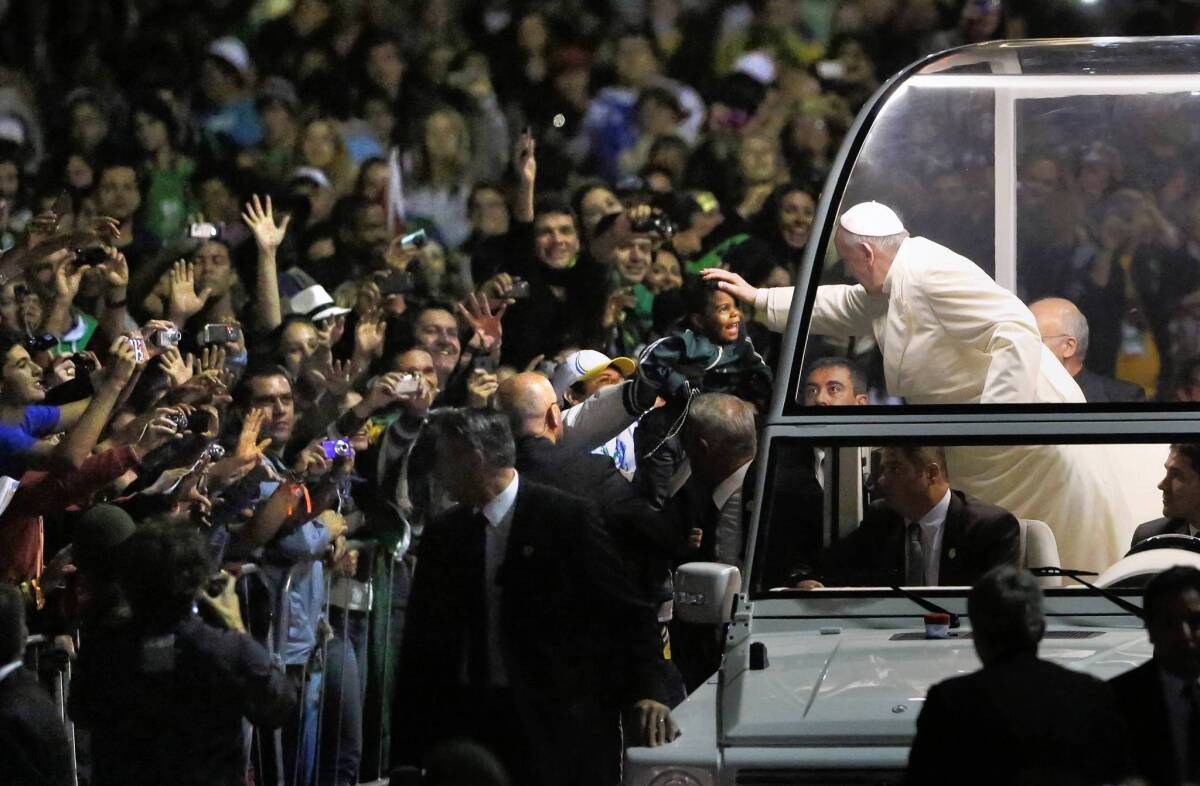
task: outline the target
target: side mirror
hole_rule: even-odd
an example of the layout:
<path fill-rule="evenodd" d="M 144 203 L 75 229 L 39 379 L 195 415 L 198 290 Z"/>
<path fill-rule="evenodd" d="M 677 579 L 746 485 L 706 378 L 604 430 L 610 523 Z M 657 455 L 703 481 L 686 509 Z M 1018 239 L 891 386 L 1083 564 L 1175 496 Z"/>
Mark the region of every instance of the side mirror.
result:
<path fill-rule="evenodd" d="M 717 625 L 727 622 L 731 619 L 734 601 L 741 587 L 741 577 L 739 569 L 727 564 L 707 562 L 694 562 L 682 565 L 676 570 L 674 581 L 674 611 L 682 621 L 691 623 Z"/>

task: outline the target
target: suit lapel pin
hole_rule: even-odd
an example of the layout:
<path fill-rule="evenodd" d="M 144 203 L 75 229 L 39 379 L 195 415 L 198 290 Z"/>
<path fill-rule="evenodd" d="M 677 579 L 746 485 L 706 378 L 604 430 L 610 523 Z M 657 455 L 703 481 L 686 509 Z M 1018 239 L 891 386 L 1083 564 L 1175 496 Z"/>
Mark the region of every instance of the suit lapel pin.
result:
<path fill-rule="evenodd" d="M 952 547 L 948 552 L 948 559 L 953 560 L 956 556 L 956 549 Z"/>

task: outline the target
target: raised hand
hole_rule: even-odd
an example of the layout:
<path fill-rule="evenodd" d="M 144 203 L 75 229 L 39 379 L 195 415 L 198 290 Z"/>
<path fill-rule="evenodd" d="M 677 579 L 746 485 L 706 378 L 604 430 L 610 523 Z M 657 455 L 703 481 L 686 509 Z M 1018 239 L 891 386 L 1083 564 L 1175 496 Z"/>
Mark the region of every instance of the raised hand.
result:
<path fill-rule="evenodd" d="M 483 352 L 488 353 L 500 344 L 502 337 L 502 328 L 501 319 L 507 308 L 507 303 L 501 303 L 499 309 L 493 312 L 488 297 L 476 293 L 472 293 L 455 306 L 458 312 L 473 330 Z"/>
<path fill-rule="evenodd" d="M 182 326 L 193 316 L 201 311 L 211 294 L 211 289 L 206 287 L 198 294 L 195 289 L 195 273 L 193 264 L 180 259 L 173 266 L 170 277 L 169 313 L 171 321 Z"/>
<path fill-rule="evenodd" d="M 112 246 L 106 246 L 105 250 L 110 260 L 97 266 L 97 271 L 101 273 L 107 286 L 111 288 L 126 288 L 129 282 L 129 272 L 127 260 L 121 252 Z"/>
<path fill-rule="evenodd" d="M 122 336 L 115 340 L 109 351 L 109 363 L 106 369 L 106 381 L 122 387 L 129 382 L 139 365 L 133 345 L 133 340 L 127 336 Z"/>
<path fill-rule="evenodd" d="M 194 373 L 192 365 L 183 359 L 178 347 L 171 347 L 161 353 L 161 365 L 171 382 L 173 388 L 187 383 L 192 377 Z"/>
<path fill-rule="evenodd" d="M 223 347 L 215 345 L 203 347 L 199 359 L 193 359 L 192 363 L 196 374 L 212 371 L 215 372 L 223 372 L 225 368 L 226 353 Z"/>
<path fill-rule="evenodd" d="M 386 332 L 386 320 L 376 315 L 372 315 L 362 318 L 355 328 L 355 355 L 365 358 L 376 358 L 382 354 Z"/>
<path fill-rule="evenodd" d="M 286 215 L 279 224 L 275 223 L 271 197 L 267 195 L 265 209 L 256 193 L 250 201 L 246 203 L 242 218 L 254 235 L 258 248 L 263 251 L 273 251 L 279 247 L 285 237 L 291 215 Z"/>
<path fill-rule="evenodd" d="M 522 185 L 532 186 L 536 180 L 537 166 L 535 151 L 536 144 L 530 129 L 526 128 L 517 141 L 513 156 L 514 166 Z"/>
<path fill-rule="evenodd" d="M 64 301 L 73 301 L 78 293 L 84 273 L 90 270 L 90 265 L 74 267 L 69 263 L 63 263 L 58 265 L 55 271 L 55 291 L 58 298 Z"/>
<path fill-rule="evenodd" d="M 467 394 L 467 405 L 472 408 L 482 409 L 487 407 L 491 399 L 498 390 L 499 382 L 496 374 L 476 368 L 468 379 L 466 384 Z"/>

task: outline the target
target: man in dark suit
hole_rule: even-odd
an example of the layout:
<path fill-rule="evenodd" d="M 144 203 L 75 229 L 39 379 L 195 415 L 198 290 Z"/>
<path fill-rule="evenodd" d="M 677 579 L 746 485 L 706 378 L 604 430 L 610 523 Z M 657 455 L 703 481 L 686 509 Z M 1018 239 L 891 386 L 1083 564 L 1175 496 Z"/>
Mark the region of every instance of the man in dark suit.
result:
<path fill-rule="evenodd" d="M 1200 462 L 1200 444 L 1186 443 L 1172 444 L 1165 466 L 1165 475 L 1158 485 L 1163 494 L 1163 517 L 1143 523 L 1136 528 L 1131 541 L 1131 548 L 1149 537 L 1166 534 L 1181 534 L 1196 537 L 1200 532 Z"/>
<path fill-rule="evenodd" d="M 1087 319 L 1071 301 L 1061 298 L 1046 298 L 1035 302 L 1029 307 L 1035 317 L 1042 340 L 1072 376 L 1081 389 L 1088 403 L 1124 402 L 1134 402 L 1145 401 L 1145 389 L 1133 383 L 1099 375 L 1084 367 L 1089 341 L 1089 329 Z"/>
<path fill-rule="evenodd" d="M 883 447 L 876 487 L 885 498 L 870 505 L 859 528 L 817 556 L 812 566 L 802 566 L 797 575 L 800 589 L 826 586 L 889 586 L 897 584 L 915 586 L 968 586 L 996 565 L 1016 563 L 1019 555 L 1019 523 L 1011 513 L 950 488 L 944 448 L 936 447 L 903 447 Z"/>
<path fill-rule="evenodd" d="M 1200 676 L 1200 571 L 1192 567 L 1176 566 L 1156 576 L 1146 585 L 1143 605 L 1147 630 L 1154 649 L 1153 657 L 1142 665 L 1116 677 L 1110 683 L 1128 727 L 1135 774 L 1149 781 L 1152 786 L 1170 786 L 1200 782 L 1200 690 L 1196 683 Z"/>
<path fill-rule="evenodd" d="M 757 433 L 753 407 L 742 399 L 723 393 L 704 393 L 693 398 L 680 437 L 691 470 L 688 479 L 667 499 L 665 509 L 684 548 L 676 563 L 697 561 L 718 562 L 742 568 L 746 550 L 748 500 L 753 483 L 752 463 L 757 451 Z M 672 654 L 690 692 L 704 682 L 719 666 L 724 644 L 722 629 L 675 620 L 671 624 Z"/>
<path fill-rule="evenodd" d="M 582 499 L 522 478 L 514 468 L 515 449 L 508 421 L 501 413 L 447 408 L 430 422 L 435 438 L 435 473 L 440 483 L 459 504 L 432 521 L 422 534 L 401 654 L 395 717 L 411 726 L 395 734 L 397 763 L 414 762 L 442 741 L 461 736 L 483 743 L 507 765 L 515 783 L 555 786 L 559 784 L 615 784 L 619 778 L 619 710 L 632 706 L 641 726 L 626 733 L 642 743 L 662 744 L 678 734 L 668 708 L 657 700 L 655 658 L 659 642 L 654 608 L 641 597 L 629 579 L 593 505 Z"/>
<path fill-rule="evenodd" d="M 35 675 L 22 664 L 27 633 L 23 595 L 12 585 L 0 584 L 0 786 L 65 786 L 73 782 L 71 756 L 62 721 L 49 694 L 39 683 Z"/>
<path fill-rule="evenodd" d="M 908 763 L 907 782 L 911 786 L 939 784 L 1054 784 L 1058 786 L 1089 786 L 1120 781 L 1127 769 L 1125 730 L 1109 687 L 1095 678 L 1036 657 L 1045 628 L 1040 589 L 1031 573 L 1005 564 L 986 573 L 972 589 L 967 601 L 974 647 L 984 667 L 980 671 L 942 681 L 930 688 L 919 716 Z"/>

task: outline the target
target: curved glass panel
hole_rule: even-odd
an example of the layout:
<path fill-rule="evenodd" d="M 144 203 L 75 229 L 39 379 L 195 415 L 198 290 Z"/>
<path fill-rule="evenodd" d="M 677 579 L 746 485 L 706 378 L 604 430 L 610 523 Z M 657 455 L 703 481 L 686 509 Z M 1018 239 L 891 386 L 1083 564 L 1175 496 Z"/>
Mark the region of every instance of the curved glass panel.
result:
<path fill-rule="evenodd" d="M 971 47 L 934 60 L 903 80 L 869 112 L 841 172 L 833 174 L 835 216 L 863 201 L 880 202 L 896 212 L 909 236 L 899 248 L 870 250 L 893 268 L 873 281 L 843 259 L 835 241 L 836 218 L 828 217 L 814 277 L 821 286 L 809 292 L 801 368 L 787 406 L 804 405 L 808 370 L 822 357 L 848 357 L 865 369 L 869 403 L 897 405 L 1049 404 L 1062 405 L 1192 402 L 1200 400 L 1200 176 L 1200 74 L 1195 73 L 1200 40 L 1179 39 L 1012 42 Z"/>

